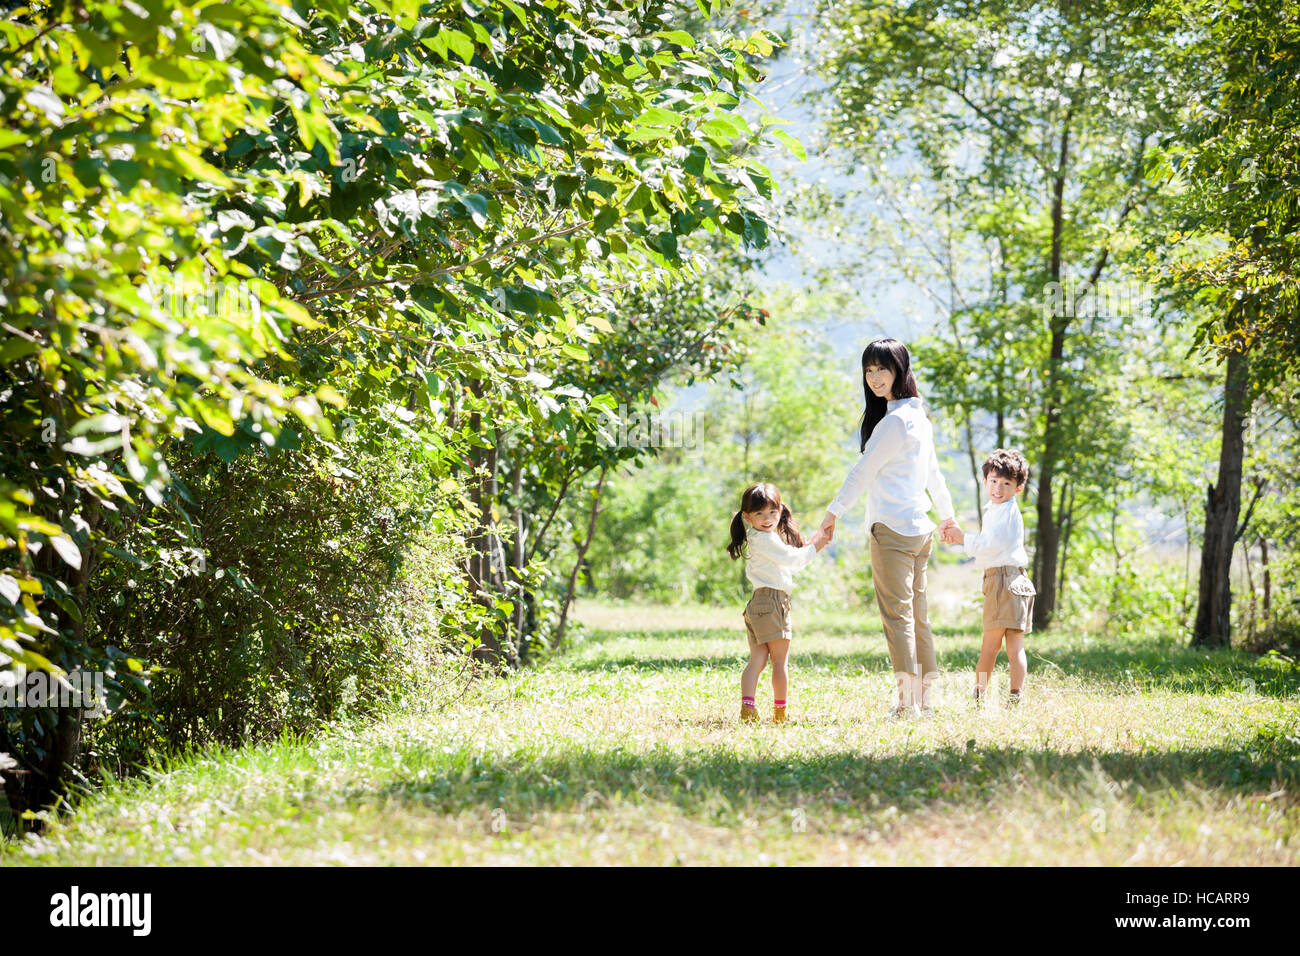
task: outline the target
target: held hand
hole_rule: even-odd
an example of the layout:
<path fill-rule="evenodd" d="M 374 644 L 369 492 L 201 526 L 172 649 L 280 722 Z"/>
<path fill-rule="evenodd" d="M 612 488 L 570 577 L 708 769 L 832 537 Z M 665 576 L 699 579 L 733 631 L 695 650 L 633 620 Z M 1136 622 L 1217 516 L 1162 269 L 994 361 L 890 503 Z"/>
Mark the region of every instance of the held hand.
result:
<path fill-rule="evenodd" d="M 938 530 L 942 541 L 946 544 L 961 544 L 964 540 L 964 536 L 956 521 L 955 517 L 950 517 L 941 522 Z"/>
<path fill-rule="evenodd" d="M 827 511 L 819 530 L 825 532 L 828 536 L 832 535 L 836 518 L 834 515 Z"/>

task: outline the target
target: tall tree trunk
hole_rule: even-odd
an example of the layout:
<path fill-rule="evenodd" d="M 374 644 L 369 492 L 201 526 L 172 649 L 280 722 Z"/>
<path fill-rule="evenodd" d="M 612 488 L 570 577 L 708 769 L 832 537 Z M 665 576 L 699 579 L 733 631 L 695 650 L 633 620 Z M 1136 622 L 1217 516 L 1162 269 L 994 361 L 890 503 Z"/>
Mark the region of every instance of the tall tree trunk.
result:
<path fill-rule="evenodd" d="M 1243 350 L 1228 353 L 1221 449 L 1217 483 L 1209 486 L 1207 492 L 1205 530 L 1200 573 L 1198 606 L 1191 644 L 1197 647 L 1222 647 L 1230 644 L 1231 581 L 1230 576 L 1232 555 L 1237 535 L 1237 522 L 1240 510 L 1244 446 L 1244 426 L 1249 407 L 1248 357 Z"/>
<path fill-rule="evenodd" d="M 514 635 L 515 647 L 513 660 L 516 665 L 522 662 L 525 651 L 526 636 L 525 627 L 525 606 L 523 598 L 523 569 L 525 565 L 525 535 L 526 529 L 522 499 L 522 449 L 516 454 L 517 460 L 512 471 L 511 482 L 511 490 L 514 506 L 514 540 L 510 565 L 511 570 L 512 596 L 515 605 L 514 614 Z"/>
<path fill-rule="evenodd" d="M 1250 556 L 1251 547 L 1247 539 L 1242 539 L 1242 552 L 1247 590 L 1249 595 L 1247 622 L 1247 644 L 1249 645 L 1254 639 L 1256 628 L 1255 624 L 1258 604 L 1253 578 Z"/>
<path fill-rule="evenodd" d="M 574 595 L 577 576 L 593 539 L 597 516 L 600 512 L 599 504 L 609 465 L 602 467 L 597 486 L 594 491 L 590 515 L 585 540 L 581 544 L 568 581 L 560 618 L 553 644 L 558 649 L 562 644 L 567 624 L 568 615 Z"/>
<path fill-rule="evenodd" d="M 1189 604 L 1192 552 L 1192 539 L 1190 531 L 1191 523 L 1191 503 L 1186 497 L 1181 499 L 1185 533 L 1184 577 L 1180 608 L 1180 625 L 1186 627 L 1189 610 Z"/>
<path fill-rule="evenodd" d="M 751 472 L 750 467 L 750 453 L 752 437 L 753 401 L 752 390 L 746 389 L 744 393 L 743 438 L 742 474 L 746 481 L 750 481 Z M 739 561 L 740 567 L 735 570 L 738 576 L 738 586 L 737 595 L 747 590 L 748 584 L 743 561 Z"/>
<path fill-rule="evenodd" d="M 1058 510 L 1058 526 L 1060 533 L 1059 565 L 1057 590 L 1059 596 L 1066 594 L 1067 570 L 1069 551 L 1073 521 L 1073 509 L 1076 487 L 1074 483 L 1068 483 L 1068 497 L 1063 489 L 1061 496 L 1061 506 Z"/>
<path fill-rule="evenodd" d="M 995 448 L 1000 449 L 1005 448 L 1006 441 L 1004 384 L 1006 380 L 1007 357 L 1005 344 L 998 349 L 998 368 L 995 386 L 996 390 L 996 441 Z M 1009 301 L 1009 280 L 1004 267 L 1005 257 L 1003 246 L 1003 240 L 1000 235 L 998 239 L 1000 278 L 1000 293 L 1002 308 L 1007 309 Z"/>
<path fill-rule="evenodd" d="M 1072 303 L 1063 315 L 1051 316 L 1051 337 L 1045 409 L 1045 424 L 1037 506 L 1038 525 L 1035 534 L 1034 578 L 1038 591 L 1034 609 L 1034 628 L 1046 628 L 1055 614 L 1058 599 L 1057 568 L 1062 538 L 1060 526 L 1054 522 L 1052 485 L 1062 449 L 1061 418 L 1065 340 L 1070 323 L 1076 311 L 1074 297 L 1062 291 L 1059 301 Z M 1059 285 L 1061 278 L 1064 220 L 1063 200 L 1067 166 L 1070 157 L 1069 133 L 1074 107 L 1065 114 L 1060 140 L 1059 158 L 1053 183 L 1051 250 L 1049 260 L 1049 280 Z M 1116 222 L 1122 223 L 1137 204 L 1138 186 L 1143 176 L 1146 135 L 1136 144 L 1130 175 L 1130 186 Z M 1109 246 L 1102 249 L 1083 287 L 1093 291 L 1109 259 Z"/>
<path fill-rule="evenodd" d="M 1261 537 L 1259 542 L 1260 546 L 1263 584 L 1263 595 L 1262 616 L 1265 628 L 1271 627 L 1271 573 L 1269 563 L 1269 552 L 1266 538 Z"/>
<path fill-rule="evenodd" d="M 491 510 L 495 497 L 495 474 L 497 451 L 494 440 L 490 447 L 472 446 L 468 453 L 470 497 L 478 511 L 474 530 L 469 537 L 470 552 L 465 569 L 475 601 L 487 609 L 494 605 L 494 577 L 492 561 L 492 546 Z M 483 660 L 500 661 L 502 654 L 500 638 L 490 625 L 479 631 L 480 646 L 475 649 L 474 656 Z M 481 412 L 476 407 L 469 416 L 470 429 L 477 436 L 484 436 Z M 484 392 L 483 382 L 476 380 L 469 387 L 475 399 L 482 399 Z"/>
<path fill-rule="evenodd" d="M 1118 520 L 1120 508 L 1120 497 L 1117 493 L 1113 495 L 1111 504 L 1110 537 L 1110 543 L 1113 556 L 1113 565 L 1110 600 L 1109 605 L 1112 614 L 1118 602 L 1120 593 L 1122 563 L 1123 555 L 1118 545 Z"/>
<path fill-rule="evenodd" d="M 978 523 L 981 531 L 983 530 L 982 517 L 982 499 L 981 495 L 982 487 L 980 468 L 977 462 L 977 455 L 973 440 L 972 415 L 969 409 L 967 409 L 965 419 L 965 438 L 975 495 L 975 503 Z"/>
<path fill-rule="evenodd" d="M 1044 434 L 1036 509 L 1037 514 L 1033 575 L 1037 593 L 1034 605 L 1034 629 L 1044 629 L 1049 625 L 1056 609 L 1060 534 L 1053 505 L 1053 482 L 1058 461 L 1063 358 L 1069 315 L 1052 315 Z M 1069 157 L 1069 130 L 1068 123 L 1061 133 L 1059 161 L 1054 181 L 1051 213 L 1052 233 L 1048 270 L 1049 281 L 1060 285 L 1061 277 L 1064 218 L 1063 201 L 1066 165 Z M 1063 294 L 1059 301 L 1070 301 Z"/>

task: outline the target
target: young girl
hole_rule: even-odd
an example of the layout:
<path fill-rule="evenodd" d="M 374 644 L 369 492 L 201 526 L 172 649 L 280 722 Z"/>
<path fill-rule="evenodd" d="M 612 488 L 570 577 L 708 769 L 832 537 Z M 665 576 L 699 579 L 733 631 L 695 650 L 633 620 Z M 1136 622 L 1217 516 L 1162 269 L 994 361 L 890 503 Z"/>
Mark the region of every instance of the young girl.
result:
<path fill-rule="evenodd" d="M 808 543 L 794 524 L 789 507 L 783 503 L 777 489 L 769 483 L 756 483 L 743 492 L 739 511 L 734 514 L 730 525 L 731 541 L 726 549 L 733 560 L 746 556 L 746 574 L 755 589 L 743 613 L 750 650 L 750 660 L 742 675 L 741 721 L 758 721 L 754 697 L 760 676 L 770 658 L 772 665 L 772 685 L 774 696 L 774 723 L 785 723 L 788 682 L 787 661 L 792 635 L 789 601 L 793 574 L 807 565 L 832 537 L 819 529 Z"/>

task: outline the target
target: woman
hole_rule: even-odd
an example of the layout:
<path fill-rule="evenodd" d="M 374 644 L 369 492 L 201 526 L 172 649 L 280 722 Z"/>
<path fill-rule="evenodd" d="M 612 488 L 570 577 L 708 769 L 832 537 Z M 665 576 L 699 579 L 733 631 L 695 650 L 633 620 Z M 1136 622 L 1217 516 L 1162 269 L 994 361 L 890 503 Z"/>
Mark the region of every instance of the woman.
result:
<path fill-rule="evenodd" d="M 929 688 L 938 671 L 926 605 L 926 568 L 936 527 L 928 516 L 931 498 L 942 521 L 939 530 L 957 526 L 950 495 L 938 466 L 931 429 L 910 368 L 910 354 L 901 342 L 888 338 L 869 343 L 862 355 L 866 407 L 860 431 L 860 458 L 851 468 L 837 496 L 828 508 L 821 529 L 832 534 L 835 521 L 866 492 L 871 565 L 876 598 L 900 694 L 891 716 L 930 713 Z"/>

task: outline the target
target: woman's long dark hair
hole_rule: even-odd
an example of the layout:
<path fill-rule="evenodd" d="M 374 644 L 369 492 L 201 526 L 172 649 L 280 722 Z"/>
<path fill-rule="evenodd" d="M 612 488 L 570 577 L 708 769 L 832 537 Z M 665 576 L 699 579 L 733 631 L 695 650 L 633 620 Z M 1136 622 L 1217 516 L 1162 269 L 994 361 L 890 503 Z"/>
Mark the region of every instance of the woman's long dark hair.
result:
<path fill-rule="evenodd" d="M 807 543 L 795 523 L 789 507 L 782 502 L 779 491 L 771 483 L 757 483 L 748 487 L 742 494 L 740 510 L 734 513 L 730 526 L 731 540 L 726 549 L 733 560 L 742 556 L 746 551 L 747 534 L 742 513 L 750 514 L 760 512 L 773 505 L 781 509 L 776 531 L 785 542 L 795 547 L 803 547 Z"/>
<path fill-rule="evenodd" d="M 888 399 L 876 397 L 865 381 L 865 370 L 868 366 L 877 365 L 893 369 L 895 377 L 891 392 L 891 399 L 920 397 L 910 366 L 910 354 L 902 342 L 892 338 L 884 338 L 872 342 L 863 350 L 861 362 L 864 373 L 863 386 L 866 404 L 860 431 L 860 453 L 864 450 L 867 443 L 876 426 L 886 416 Z"/>

